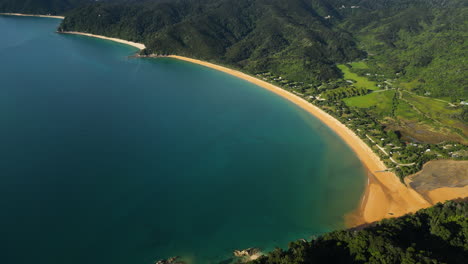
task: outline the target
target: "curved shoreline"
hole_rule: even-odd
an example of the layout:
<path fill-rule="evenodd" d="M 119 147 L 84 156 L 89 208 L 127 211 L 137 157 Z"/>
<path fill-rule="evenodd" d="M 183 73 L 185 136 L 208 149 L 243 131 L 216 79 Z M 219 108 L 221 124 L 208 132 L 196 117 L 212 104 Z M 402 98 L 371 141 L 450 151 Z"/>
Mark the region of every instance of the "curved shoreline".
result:
<path fill-rule="evenodd" d="M 79 35 L 96 38 L 113 41 L 116 42 L 123 44 L 129 45 L 138 49 L 141 50 L 145 49 L 147 47 L 143 44 L 116 38 L 106 37 L 101 35 L 97 35 L 93 34 L 80 32 L 70 31 L 60 31 L 57 33 L 64 34 Z"/>
<path fill-rule="evenodd" d="M 368 170 L 368 180 L 364 194 L 359 207 L 352 213 L 346 216 L 348 226 L 351 227 L 367 223 L 378 221 L 384 218 L 396 217 L 422 209 L 433 205 L 434 200 L 441 201 L 455 199 L 460 195 L 468 196 L 464 191 L 451 192 L 449 187 L 436 189 L 437 197 L 431 201 L 426 200 L 423 196 L 410 187 L 403 184 L 393 172 L 376 172 L 386 170 L 387 168 L 377 155 L 373 152 L 371 148 L 363 141 L 350 129 L 333 117 L 321 109 L 302 98 L 279 87 L 246 74 L 226 67 L 203 61 L 176 55 L 162 56 L 190 62 L 226 73 L 252 83 L 268 90 L 290 101 L 303 109 L 313 115 L 332 130 L 348 144 Z M 147 48 L 144 44 L 87 33 L 77 32 L 59 32 L 59 33 L 80 35 L 108 40 L 132 46 L 141 50 Z M 6 15 L 29 16 L 58 18 L 62 19 L 65 17 L 57 16 L 31 15 L 11 13 L 2 13 Z"/>
<path fill-rule="evenodd" d="M 336 119 L 321 109 L 302 98 L 270 83 L 258 79 L 245 73 L 222 66 L 208 62 L 181 56 L 173 55 L 164 56 L 150 55 L 148 56 L 136 56 L 154 58 L 163 57 L 176 59 L 196 64 L 226 73 L 254 84 L 270 91 L 290 101 L 316 117 L 338 135 L 353 151 L 368 170 L 368 181 L 361 201 L 357 209 L 345 216 L 346 226 L 352 227 L 381 220 L 385 218 L 397 217 L 416 211 L 420 209 L 429 207 L 433 204 L 416 191 L 410 187 L 405 186 L 393 172 L 376 172 L 388 169 L 380 159 L 365 142 L 360 139 L 354 132 Z M 144 44 L 92 34 L 79 32 L 59 32 L 59 33 L 79 35 L 109 40 L 129 45 L 141 49 L 146 48 Z M 443 195 L 439 195 L 439 201 L 459 198 L 450 192 L 443 192 Z"/>
<path fill-rule="evenodd" d="M 33 17 L 51 18 L 61 19 L 65 19 L 65 17 L 63 16 L 44 15 L 30 14 L 12 13 L 11 13 L 0 13 L 0 15 L 9 16 L 16 16 Z"/>
<path fill-rule="evenodd" d="M 386 170 L 387 168 L 377 155 L 350 129 L 333 117 L 321 109 L 302 98 L 270 83 L 263 81 L 244 73 L 211 63 L 203 61 L 175 55 L 171 55 L 166 57 L 182 60 L 214 69 L 229 74 L 247 81 L 266 89 L 292 102 L 313 115 L 326 125 L 345 141 L 351 148 L 369 171 L 368 179 L 368 183 L 359 208 L 348 217 L 347 226 L 354 226 L 374 222 L 386 218 L 400 216 L 432 205 L 413 189 L 405 186 L 393 172 L 375 172 Z"/>

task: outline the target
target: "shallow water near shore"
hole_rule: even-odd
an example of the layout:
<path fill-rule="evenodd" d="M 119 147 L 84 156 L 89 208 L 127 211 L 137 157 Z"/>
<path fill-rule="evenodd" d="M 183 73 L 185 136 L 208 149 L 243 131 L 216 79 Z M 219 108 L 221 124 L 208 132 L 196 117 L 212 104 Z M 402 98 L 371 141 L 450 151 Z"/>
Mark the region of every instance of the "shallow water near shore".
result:
<path fill-rule="evenodd" d="M 55 19 L 0 16 L 0 158 L 0 242 L 2 263 L 11 264 L 36 263 L 43 264 L 75 263 L 150 264 L 159 259 L 178 255 L 196 264 L 218 263 L 231 257 L 233 250 L 254 247 L 267 250 L 277 247 L 286 247 L 289 241 L 313 236 L 344 227 L 344 215 L 357 207 L 365 186 L 365 171 L 358 159 L 344 142 L 318 120 L 292 103 L 262 88 L 215 70 L 172 59 L 142 59 L 130 58 L 137 50 L 131 47 L 103 40 L 54 33 L 60 21 Z"/>

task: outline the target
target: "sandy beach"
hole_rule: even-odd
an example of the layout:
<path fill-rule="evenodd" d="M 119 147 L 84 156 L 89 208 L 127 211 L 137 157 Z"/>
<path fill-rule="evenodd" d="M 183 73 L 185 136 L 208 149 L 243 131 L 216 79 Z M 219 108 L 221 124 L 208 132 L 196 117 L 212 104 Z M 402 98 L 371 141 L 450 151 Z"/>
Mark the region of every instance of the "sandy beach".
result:
<path fill-rule="evenodd" d="M 370 147 L 359 138 L 355 133 L 329 114 L 300 97 L 274 85 L 238 71 L 208 62 L 180 56 L 171 55 L 169 56 L 164 56 L 193 63 L 220 71 L 242 79 L 264 88 L 294 103 L 319 119 L 330 128 L 348 144 L 368 170 L 368 181 L 364 195 L 358 209 L 347 216 L 347 225 L 351 227 L 380 220 L 384 218 L 396 217 L 428 207 L 432 205 L 436 202 L 454 199 L 468 196 L 468 188 L 442 188 L 431 191 L 431 193 L 423 196 L 419 193 L 410 187 L 405 186 L 393 172 L 376 172 L 386 170 L 387 168 L 377 155 L 372 151 Z M 59 32 L 66 34 L 73 34 L 109 40 L 129 45 L 137 48 L 141 50 L 146 48 L 144 44 L 124 40 L 86 33 L 78 32 Z"/>
<path fill-rule="evenodd" d="M 413 189 L 409 188 L 402 184 L 396 175 L 391 172 L 382 172 L 376 173 L 376 171 L 386 170 L 387 168 L 377 155 L 355 133 L 333 117 L 319 108 L 313 105 L 302 98 L 269 83 L 258 79 L 244 73 L 221 66 L 199 60 L 178 56 L 169 56 L 169 57 L 194 63 L 224 72 L 250 82 L 271 91 L 296 104 L 316 117 L 329 127 L 349 145 L 369 171 L 369 178 L 365 193 L 359 209 L 351 215 L 352 221 L 347 223 L 351 226 L 377 221 L 384 218 L 400 216 L 419 209 L 431 206 L 431 204 Z"/>
<path fill-rule="evenodd" d="M 60 16 L 44 15 L 27 14 L 13 13 L 0 13 L 0 15 L 13 16 L 19 16 L 34 17 L 38 17 L 51 18 L 62 19 L 66 18 L 64 16 Z"/>
<path fill-rule="evenodd" d="M 443 202 L 454 199 L 468 197 L 468 186 L 460 187 L 445 187 L 432 190 L 428 192 L 420 193 L 408 186 L 403 184 L 393 172 L 379 172 L 388 169 L 385 165 L 366 143 L 365 143 L 350 129 L 329 114 L 298 96 L 274 85 L 256 78 L 244 73 L 211 63 L 194 59 L 178 56 L 167 56 L 169 57 L 193 63 L 215 69 L 245 80 L 271 91 L 294 103 L 319 119 L 330 128 L 348 144 L 368 170 L 368 179 L 365 192 L 358 208 L 345 217 L 347 226 L 352 227 L 367 223 L 371 223 L 386 218 L 397 217 L 416 211 L 420 209 L 429 207 L 439 202 Z"/>
<path fill-rule="evenodd" d="M 68 31 L 64 32 L 60 32 L 58 33 L 64 34 L 68 34 L 79 35 L 96 38 L 108 40 L 124 44 L 132 46 L 141 50 L 145 49 L 146 47 L 144 44 L 140 43 L 133 42 L 120 39 L 116 38 L 112 38 L 99 35 L 96 35 L 88 33 L 76 32 L 71 31 Z"/>

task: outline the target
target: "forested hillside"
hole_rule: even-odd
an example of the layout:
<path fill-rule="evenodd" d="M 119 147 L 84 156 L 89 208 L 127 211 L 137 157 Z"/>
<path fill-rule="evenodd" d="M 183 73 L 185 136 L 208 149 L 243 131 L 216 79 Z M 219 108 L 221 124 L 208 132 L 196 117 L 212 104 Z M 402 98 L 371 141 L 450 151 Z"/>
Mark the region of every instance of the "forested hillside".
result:
<path fill-rule="evenodd" d="M 321 263 L 446 263 L 465 263 L 468 255 L 468 201 L 448 202 L 444 204 L 438 204 L 432 208 L 421 210 L 416 213 L 393 219 L 385 219 L 374 226 L 359 230 L 352 230 L 336 231 L 322 236 L 312 241 L 298 241 L 290 243 L 288 250 L 278 249 L 255 261 L 251 264 L 292 264 Z"/>
<path fill-rule="evenodd" d="M 290 80 L 309 81 L 325 80 L 340 77 L 340 72 L 334 64 L 364 57 L 364 53 L 358 49 L 352 36 L 345 31 L 331 26 L 316 10 L 318 8 L 334 12 L 333 8 L 323 1 L 283 0 L 203 0 L 201 1 L 170 1 L 159 3 L 152 1 L 144 1 L 140 3 L 123 4 L 110 4 L 102 3 L 79 8 L 70 13 L 61 26 L 62 31 L 72 30 L 90 32 L 142 42 L 148 47 L 147 53 L 182 55 L 229 65 L 252 73 L 266 71 L 287 76 Z"/>
<path fill-rule="evenodd" d="M 467 2 L 458 0 L 440 1 L 397 0 L 384 3 L 394 3 L 383 8 L 375 4 L 383 1 L 363 1 L 363 6 L 357 9 L 348 10 L 347 18 L 341 24 L 358 39 L 362 49 L 370 53 L 368 65 L 375 71 L 399 78 L 402 82 L 402 86 L 420 94 L 426 94 L 436 97 L 446 97 L 454 100 L 467 98 L 467 90 L 468 84 L 466 76 L 468 71 L 466 60 L 468 56 L 466 42 L 468 38 L 468 13 Z"/>
<path fill-rule="evenodd" d="M 467 2 L 460 0 L 374 0 L 175 0 L 109 0 L 103 1 L 75 0 L 0 0 L 0 12 L 13 12 L 62 14 L 67 11 L 67 16 L 60 29 L 93 33 L 146 43 L 146 53 L 183 55 L 211 61 L 238 68 L 250 73 L 267 72 L 296 81 L 318 84 L 324 80 L 336 79 L 343 75 L 335 64 L 367 58 L 370 70 L 401 80 L 401 87 L 417 93 L 437 97 L 443 97 L 453 101 L 467 99 L 466 62 L 467 52 L 465 42 L 468 36 L 467 15 Z"/>

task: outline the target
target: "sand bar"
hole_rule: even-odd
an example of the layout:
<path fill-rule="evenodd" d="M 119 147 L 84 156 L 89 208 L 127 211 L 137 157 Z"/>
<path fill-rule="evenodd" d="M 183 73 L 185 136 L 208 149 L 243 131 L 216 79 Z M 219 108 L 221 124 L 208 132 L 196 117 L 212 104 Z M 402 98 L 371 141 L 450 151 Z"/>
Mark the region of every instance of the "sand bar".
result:
<path fill-rule="evenodd" d="M 60 19 L 64 19 L 66 17 L 62 16 L 44 15 L 29 14 L 13 13 L 0 13 L 0 15 L 13 16 L 18 16 L 35 17 L 52 18 Z"/>
<path fill-rule="evenodd" d="M 146 47 L 144 44 L 140 43 L 133 42 L 121 39 L 115 38 L 106 37 L 101 35 L 97 35 L 93 34 L 80 32 L 70 31 L 64 31 L 58 33 L 64 34 L 68 34 L 79 35 L 96 38 L 108 40 L 124 44 L 132 46 L 141 50 L 145 49 Z"/>

